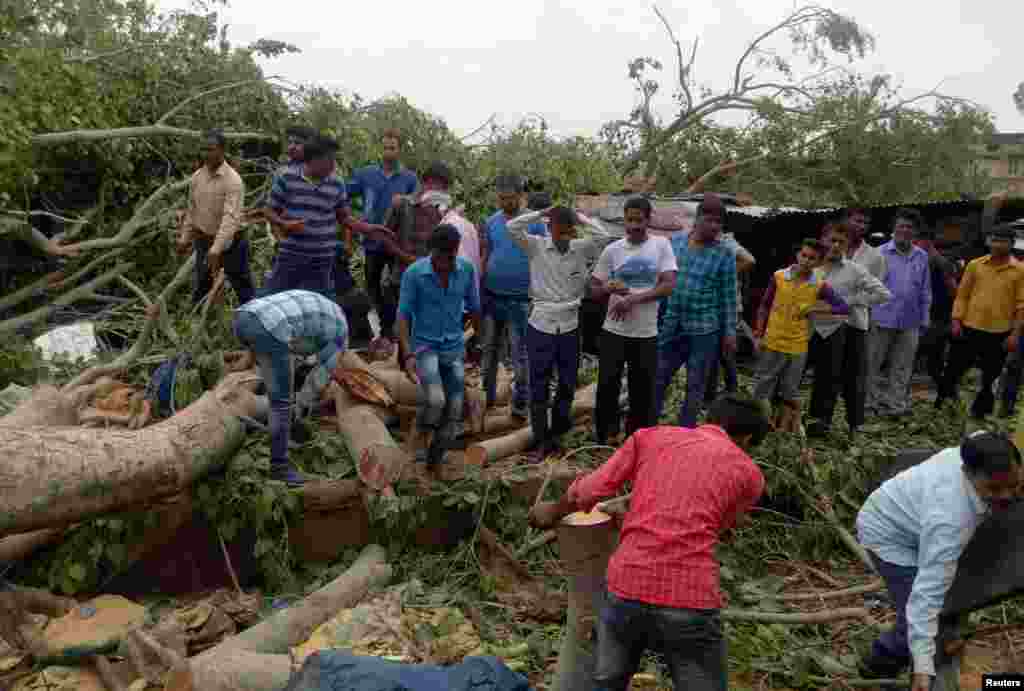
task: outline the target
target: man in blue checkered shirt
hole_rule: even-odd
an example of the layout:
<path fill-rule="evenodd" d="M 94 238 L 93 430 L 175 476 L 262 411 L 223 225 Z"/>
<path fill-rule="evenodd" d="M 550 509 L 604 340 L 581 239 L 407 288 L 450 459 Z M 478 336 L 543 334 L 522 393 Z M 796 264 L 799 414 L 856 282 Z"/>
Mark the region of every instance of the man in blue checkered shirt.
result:
<path fill-rule="evenodd" d="M 672 241 L 678 267 L 678 278 L 672 294 L 668 299 L 664 322 L 659 331 L 659 357 L 656 386 L 656 413 L 661 416 L 666 390 L 680 367 L 685 364 L 687 372 L 687 391 L 679 413 L 679 426 L 696 428 L 697 415 L 702 403 L 711 364 L 719 357 L 720 349 L 728 355 L 735 353 L 737 317 L 736 283 L 737 279 L 735 250 L 719 241 L 727 213 L 718 195 L 707 194 L 698 207 L 694 230 L 676 235 Z"/>
<path fill-rule="evenodd" d="M 234 334 L 256 357 L 270 402 L 271 477 L 293 486 L 302 485 L 303 478 L 289 461 L 288 454 L 291 427 L 292 355 L 316 355 L 317 366 L 309 374 L 296 400 L 300 414 L 307 413 L 319 402 L 322 392 L 330 381 L 348 342 L 348 326 L 341 308 L 333 301 L 317 293 L 303 290 L 289 290 L 249 301 L 236 310 L 234 320 Z"/>

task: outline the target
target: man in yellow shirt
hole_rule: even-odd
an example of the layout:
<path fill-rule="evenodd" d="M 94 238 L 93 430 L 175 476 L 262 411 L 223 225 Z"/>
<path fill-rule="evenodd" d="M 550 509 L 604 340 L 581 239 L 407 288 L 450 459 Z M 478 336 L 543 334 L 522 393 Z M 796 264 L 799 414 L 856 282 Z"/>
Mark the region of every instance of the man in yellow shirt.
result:
<path fill-rule="evenodd" d="M 1007 352 L 1015 352 L 1024 324 L 1024 266 L 1009 254 L 1016 235 L 1013 228 L 1007 225 L 996 226 L 990 235 L 990 254 L 971 261 L 967 266 L 957 292 L 952 314 L 952 341 L 947 368 L 934 405 L 939 409 L 946 400 L 957 398 L 959 385 L 964 373 L 979 364 L 982 371 L 982 386 L 971 407 L 972 418 L 980 419 L 993 412 L 995 401 L 992 386 L 1001 373 Z"/>
<path fill-rule="evenodd" d="M 210 291 L 214 276 L 223 268 L 238 297 L 239 304 L 243 304 L 254 298 L 254 289 L 249 267 L 249 244 L 245 236 L 239 232 L 244 194 L 244 184 L 240 176 L 225 160 L 225 138 L 220 130 L 211 130 L 205 136 L 205 164 L 193 174 L 190 184 L 189 205 L 177 243 L 179 253 L 186 254 L 191 250 L 195 251 L 193 299 L 196 304 Z"/>

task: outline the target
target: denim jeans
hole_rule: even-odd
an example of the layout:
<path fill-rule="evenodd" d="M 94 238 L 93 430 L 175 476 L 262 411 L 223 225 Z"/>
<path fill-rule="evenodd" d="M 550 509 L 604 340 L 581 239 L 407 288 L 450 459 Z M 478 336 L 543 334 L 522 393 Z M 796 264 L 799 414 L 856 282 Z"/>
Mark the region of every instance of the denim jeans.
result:
<path fill-rule="evenodd" d="M 718 358 L 712 358 L 708 368 L 708 382 L 704 400 L 705 405 L 712 403 L 718 396 L 719 384 L 718 380 L 720 371 L 724 373 L 725 392 L 732 395 L 738 391 L 738 377 L 735 353 L 728 356 L 723 351 Z"/>
<path fill-rule="evenodd" d="M 380 335 L 389 338 L 394 338 L 394 327 L 397 316 L 397 304 L 395 300 L 395 291 L 389 287 L 382 285 L 384 269 L 394 261 L 390 255 L 372 252 L 365 252 L 365 274 L 367 286 L 367 291 L 377 311 L 380 325 Z"/>
<path fill-rule="evenodd" d="M 292 391 L 292 378 L 290 353 L 288 347 L 270 334 L 255 315 L 244 311 L 235 313 L 234 332 L 237 338 L 248 348 L 254 352 L 268 395 L 270 406 L 269 422 L 271 441 L 271 463 L 287 462 L 291 422 L 290 418 Z"/>
<path fill-rule="evenodd" d="M 531 388 L 531 423 L 535 439 L 539 444 L 562 434 L 572 428 L 571 407 L 575 395 L 579 362 L 579 329 L 559 334 L 547 334 L 527 325 L 527 340 Z M 557 369 L 558 385 L 549 427 L 548 414 L 550 391 L 550 381 Z"/>
<path fill-rule="evenodd" d="M 679 411 L 679 426 L 694 428 L 707 386 L 708 371 L 713 360 L 719 357 L 722 337 L 719 332 L 700 335 L 667 335 L 659 339 L 658 358 L 655 393 L 655 417 L 660 418 L 663 408 L 665 394 L 679 368 L 685 364 L 687 373 L 686 394 Z"/>
<path fill-rule="evenodd" d="M 460 432 L 463 410 L 464 388 L 464 353 L 462 349 L 440 351 L 419 347 L 416 351 L 417 372 L 420 382 L 419 394 L 421 403 L 417 421 L 421 428 L 441 433 L 446 440 L 454 439 Z"/>
<path fill-rule="evenodd" d="M 223 267 L 227 278 L 237 295 L 239 304 L 243 304 L 254 298 L 255 291 L 249 267 L 249 241 L 240 233 L 222 255 Z M 194 238 L 193 243 L 195 262 L 193 278 L 193 303 L 197 304 L 208 294 L 213 285 L 213 277 L 207 266 L 207 259 L 212 240 L 206 236 Z"/>
<path fill-rule="evenodd" d="M 886 585 L 891 602 L 897 615 L 894 627 L 879 636 L 873 644 L 872 649 L 873 656 L 886 658 L 894 660 L 910 662 L 910 653 L 908 637 L 907 605 L 918 569 L 912 566 L 901 566 L 884 561 L 869 550 L 870 556 Z"/>
<path fill-rule="evenodd" d="M 679 609 L 626 600 L 607 592 L 597 627 L 597 656 L 594 686 L 597 691 L 626 691 L 645 652 L 651 650 L 661 653 L 669 668 L 675 691 L 726 691 L 728 675 L 726 644 L 718 610 Z"/>
<path fill-rule="evenodd" d="M 274 260 L 272 269 L 265 281 L 260 296 L 267 296 L 290 290 L 305 290 L 318 293 L 331 300 L 336 300 L 335 285 L 335 258 L 321 258 L 313 259 L 293 253 L 279 250 Z"/>
<path fill-rule="evenodd" d="M 488 405 L 492 405 L 496 396 L 498 364 L 501 360 L 506 327 L 509 335 L 515 375 L 512 402 L 513 411 L 524 411 L 530 401 L 529 390 L 529 373 L 527 359 L 526 331 L 529 308 L 529 301 L 525 298 L 504 296 L 485 291 L 483 309 L 482 332 L 481 336 L 483 352 L 483 385 Z"/>

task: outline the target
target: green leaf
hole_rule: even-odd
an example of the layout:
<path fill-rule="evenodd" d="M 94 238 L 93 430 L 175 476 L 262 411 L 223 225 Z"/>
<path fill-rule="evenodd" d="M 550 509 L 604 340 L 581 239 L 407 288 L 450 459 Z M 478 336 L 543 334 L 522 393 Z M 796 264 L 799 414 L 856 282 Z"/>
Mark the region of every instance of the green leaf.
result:
<path fill-rule="evenodd" d="M 463 497 L 464 501 L 470 504 L 477 504 L 480 500 L 480 496 L 474 492 L 471 491 L 466 493 Z"/>
<path fill-rule="evenodd" d="M 79 563 L 73 563 L 68 569 L 67 575 L 73 580 L 80 583 L 86 579 L 87 573 L 85 566 Z"/>

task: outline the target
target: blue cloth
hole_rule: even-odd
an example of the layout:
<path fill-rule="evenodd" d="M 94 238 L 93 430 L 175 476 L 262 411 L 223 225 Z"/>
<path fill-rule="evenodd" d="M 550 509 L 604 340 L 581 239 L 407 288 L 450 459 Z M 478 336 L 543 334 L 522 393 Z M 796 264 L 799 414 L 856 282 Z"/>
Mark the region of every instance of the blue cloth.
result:
<path fill-rule="evenodd" d="M 857 517 L 858 538 L 863 546 L 884 561 L 898 566 L 917 567 L 918 573 L 906 607 L 911 651 L 914 662 L 914 672 L 934 674 L 935 637 L 938 631 L 938 618 L 944 604 L 945 596 L 955 577 L 959 558 L 989 510 L 963 471 L 959 446 L 944 450 L 920 464 L 898 474 L 886 482 L 868 497 Z"/>
<path fill-rule="evenodd" d="M 509 337 L 514 373 L 514 381 L 512 407 L 514 411 L 524 411 L 530 399 L 529 375 L 526 338 L 526 330 L 529 316 L 530 304 L 527 298 L 496 295 L 485 288 L 482 306 L 481 342 L 483 351 L 482 364 L 483 386 L 488 403 L 492 403 L 496 396 L 498 366 L 504 351 L 506 328 Z"/>
<path fill-rule="evenodd" d="M 319 181 L 313 181 L 303 175 L 303 169 L 296 166 L 283 168 L 274 179 L 269 205 L 275 213 L 291 219 L 303 219 L 306 225 L 302 231 L 291 234 L 279 243 L 279 253 L 287 252 L 310 257 L 334 260 L 339 243 L 337 211 L 350 208 L 345 185 L 341 179 L 333 174 Z"/>
<path fill-rule="evenodd" d="M 486 220 L 484 227 L 488 248 L 485 288 L 498 295 L 517 296 L 527 297 L 529 293 L 530 279 L 529 260 L 525 252 L 509 237 L 506 224 L 510 220 L 503 211 L 499 211 Z M 528 225 L 527 232 L 531 235 L 542 236 L 546 234 L 545 226 L 541 222 Z"/>
<path fill-rule="evenodd" d="M 644 655 L 648 650 L 659 652 L 668 666 L 674 689 L 697 691 L 727 691 L 728 681 L 727 646 L 718 610 L 679 609 L 622 599 L 607 591 L 597 626 L 597 657 L 593 688 L 597 691 L 627 691 Z"/>
<path fill-rule="evenodd" d="M 873 657 L 893 660 L 905 664 L 910 663 L 910 650 L 908 640 L 907 606 L 918 571 L 915 566 L 903 566 L 889 563 L 879 558 L 876 554 L 869 552 L 871 558 L 886 585 L 892 605 L 896 612 L 897 618 L 893 628 L 883 633 L 873 642 L 872 649 Z"/>
<path fill-rule="evenodd" d="M 327 385 L 338 363 L 338 359 L 347 347 L 348 327 L 343 311 L 336 303 L 318 294 L 309 291 L 293 290 L 253 300 L 236 309 L 236 323 L 240 314 L 252 314 L 272 336 L 290 352 L 300 355 L 316 354 L 317 366 L 307 377 L 307 382 L 317 392 Z"/>
<path fill-rule="evenodd" d="M 445 667 L 433 665 L 415 665 L 392 662 L 376 657 L 357 656 L 340 649 L 318 651 L 307 658 L 300 670 L 294 674 L 283 691 L 531 691 L 528 680 L 510 669 L 497 657 L 465 657 L 461 663 Z"/>
<path fill-rule="evenodd" d="M 579 358 L 579 331 L 575 329 L 569 332 L 557 334 L 548 334 L 528 325 L 526 334 L 531 392 L 531 422 L 535 440 L 540 441 L 563 434 L 572 428 L 571 407 L 575 395 L 578 376 Z M 551 379 L 557 370 L 558 384 L 549 427 L 548 414 L 550 394 L 549 388 Z"/>
<path fill-rule="evenodd" d="M 679 368 L 685 364 L 687 373 L 685 398 L 680 405 L 678 424 L 683 427 L 696 428 L 697 416 L 702 404 L 707 384 L 711 363 L 719 357 L 722 334 L 717 333 L 694 335 L 676 335 L 670 338 L 659 338 L 657 373 L 655 387 L 655 414 L 660 419 L 666 392 Z"/>
<path fill-rule="evenodd" d="M 457 257 L 455 267 L 449 275 L 449 286 L 443 289 L 429 256 L 418 260 L 407 268 L 402 277 L 398 313 L 410 322 L 414 350 L 429 349 L 439 351 L 464 351 L 463 328 L 463 314 L 467 313 L 480 313 L 480 302 L 475 269 L 470 262 L 461 257 Z"/>
<path fill-rule="evenodd" d="M 385 174 L 382 165 L 371 165 L 356 170 L 351 178 L 346 184 L 350 198 L 361 196 L 363 200 L 364 219 L 369 223 L 379 225 L 383 224 L 394 194 L 411 195 L 416 191 L 418 183 L 415 171 L 409 170 L 398 164 L 398 168 L 389 176 Z M 377 240 L 364 235 L 362 239 L 364 250 L 368 253 L 384 253 L 384 246 Z"/>
<path fill-rule="evenodd" d="M 437 351 L 429 349 L 421 349 L 416 352 L 416 364 L 419 381 L 419 392 L 422 403 L 419 410 L 419 425 L 424 428 L 437 429 L 446 424 L 458 425 L 462 420 L 465 379 L 463 354 L 456 350 Z M 449 439 L 458 436 L 456 432 L 448 435 Z"/>
<path fill-rule="evenodd" d="M 270 446 L 272 463 L 279 463 L 288 461 L 288 449 L 290 437 L 290 420 L 292 389 L 290 354 L 287 344 L 280 341 L 267 330 L 255 313 L 244 311 L 237 311 L 234 322 L 235 336 L 255 354 L 262 378 L 266 387 L 270 405 L 269 422 L 271 442 Z"/>
<path fill-rule="evenodd" d="M 658 334 L 664 338 L 672 338 L 678 335 L 704 335 L 717 332 L 724 336 L 735 336 L 737 323 L 736 252 L 730 245 L 720 242 L 696 251 L 689 247 L 690 232 L 681 232 L 672 237 L 671 242 L 677 263 L 677 279 L 673 292 L 668 300 Z"/>
<path fill-rule="evenodd" d="M 259 296 L 264 297 L 291 290 L 301 290 L 315 292 L 330 300 L 335 299 L 336 259 L 318 258 L 313 259 L 306 256 L 285 251 L 279 251 L 275 257 L 271 271 L 266 277 Z"/>

